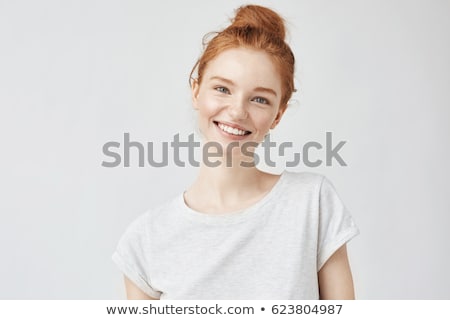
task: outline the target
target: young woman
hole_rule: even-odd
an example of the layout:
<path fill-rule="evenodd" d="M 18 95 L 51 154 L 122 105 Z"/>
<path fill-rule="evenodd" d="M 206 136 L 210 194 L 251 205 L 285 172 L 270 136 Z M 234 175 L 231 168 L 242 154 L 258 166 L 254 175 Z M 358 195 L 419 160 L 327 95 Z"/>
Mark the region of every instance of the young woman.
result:
<path fill-rule="evenodd" d="M 359 232 L 329 180 L 318 174 L 283 171 L 280 176 L 257 170 L 252 155 L 255 147 L 281 120 L 294 89 L 294 56 L 284 40 L 285 32 L 284 22 L 278 14 L 265 7 L 249 5 L 238 9 L 231 25 L 211 39 L 191 74 L 192 104 L 198 115 L 198 127 L 204 143 L 208 143 L 215 159 L 204 159 L 195 182 L 181 194 L 138 217 L 128 228 L 119 243 L 113 259 L 124 274 L 128 299 L 354 299 L 353 283 L 346 250 L 346 243 Z"/>

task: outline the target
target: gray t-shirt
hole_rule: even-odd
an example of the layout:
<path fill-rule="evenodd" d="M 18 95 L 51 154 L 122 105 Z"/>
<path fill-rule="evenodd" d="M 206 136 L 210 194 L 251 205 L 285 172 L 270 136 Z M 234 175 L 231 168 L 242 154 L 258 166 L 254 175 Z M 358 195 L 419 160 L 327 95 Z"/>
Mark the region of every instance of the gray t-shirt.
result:
<path fill-rule="evenodd" d="M 259 201 L 243 211 L 224 214 L 209 214 L 197 212 L 187 206 L 182 193 L 169 201 L 140 215 L 128 228 L 120 240 L 112 258 L 124 274 L 149 296 L 162 299 L 247 299 L 252 300 L 265 299 L 269 300 L 284 299 L 319 299 L 317 273 L 332 254 L 344 244 L 359 233 L 349 213 L 337 194 L 332 184 L 323 175 L 284 171 L 274 187 Z"/>

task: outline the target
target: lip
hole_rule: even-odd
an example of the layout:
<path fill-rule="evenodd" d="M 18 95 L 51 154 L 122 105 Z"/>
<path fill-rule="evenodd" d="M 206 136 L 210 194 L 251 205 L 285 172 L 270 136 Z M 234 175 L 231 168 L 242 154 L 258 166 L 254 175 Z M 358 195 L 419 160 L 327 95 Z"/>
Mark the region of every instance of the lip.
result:
<path fill-rule="evenodd" d="M 220 121 L 214 120 L 213 122 L 217 123 L 215 124 L 221 123 L 229 127 L 238 129 L 244 131 L 252 133 L 251 132 L 251 131 L 236 124 L 235 124 L 228 122 L 224 121 Z"/>
<path fill-rule="evenodd" d="M 251 134 L 247 134 L 240 136 L 231 134 L 224 131 L 219 127 L 218 123 L 229 125 L 223 122 L 213 121 L 214 125 L 219 132 L 219 134 L 229 139 L 237 141 L 244 140 Z M 242 127 L 237 126 L 233 127 L 241 130 L 249 131 L 248 130 L 242 129 L 240 129 Z"/>

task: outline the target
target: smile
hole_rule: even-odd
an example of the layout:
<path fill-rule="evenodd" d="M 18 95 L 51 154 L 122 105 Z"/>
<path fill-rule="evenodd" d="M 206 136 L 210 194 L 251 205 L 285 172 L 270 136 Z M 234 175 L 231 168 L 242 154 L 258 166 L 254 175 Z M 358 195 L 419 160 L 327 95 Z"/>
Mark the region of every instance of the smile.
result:
<path fill-rule="evenodd" d="M 231 127 L 216 121 L 214 121 L 215 125 L 217 126 L 223 131 L 229 134 L 237 136 L 243 136 L 247 135 L 251 133 L 250 131 L 243 130 L 236 128 Z"/>

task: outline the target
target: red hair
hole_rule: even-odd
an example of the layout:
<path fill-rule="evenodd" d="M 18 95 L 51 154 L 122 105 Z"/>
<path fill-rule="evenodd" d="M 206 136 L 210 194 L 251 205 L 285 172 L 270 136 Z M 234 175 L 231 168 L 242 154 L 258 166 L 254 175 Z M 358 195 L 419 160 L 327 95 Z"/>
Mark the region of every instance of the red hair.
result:
<path fill-rule="evenodd" d="M 192 75 L 197 67 L 197 80 L 200 85 L 203 74 L 208 63 L 224 51 L 231 48 L 244 47 L 257 50 L 262 50 L 271 56 L 281 77 L 282 83 L 282 95 L 280 104 L 280 108 L 285 108 L 292 94 L 295 90 L 294 85 L 294 80 L 295 58 L 290 48 L 285 41 L 285 31 L 284 20 L 274 11 L 265 7 L 254 5 L 247 5 L 237 9 L 232 24 L 222 31 L 217 33 L 209 42 L 204 41 L 205 49 L 203 53 L 194 66 L 190 75 L 190 82 L 193 78 Z"/>

